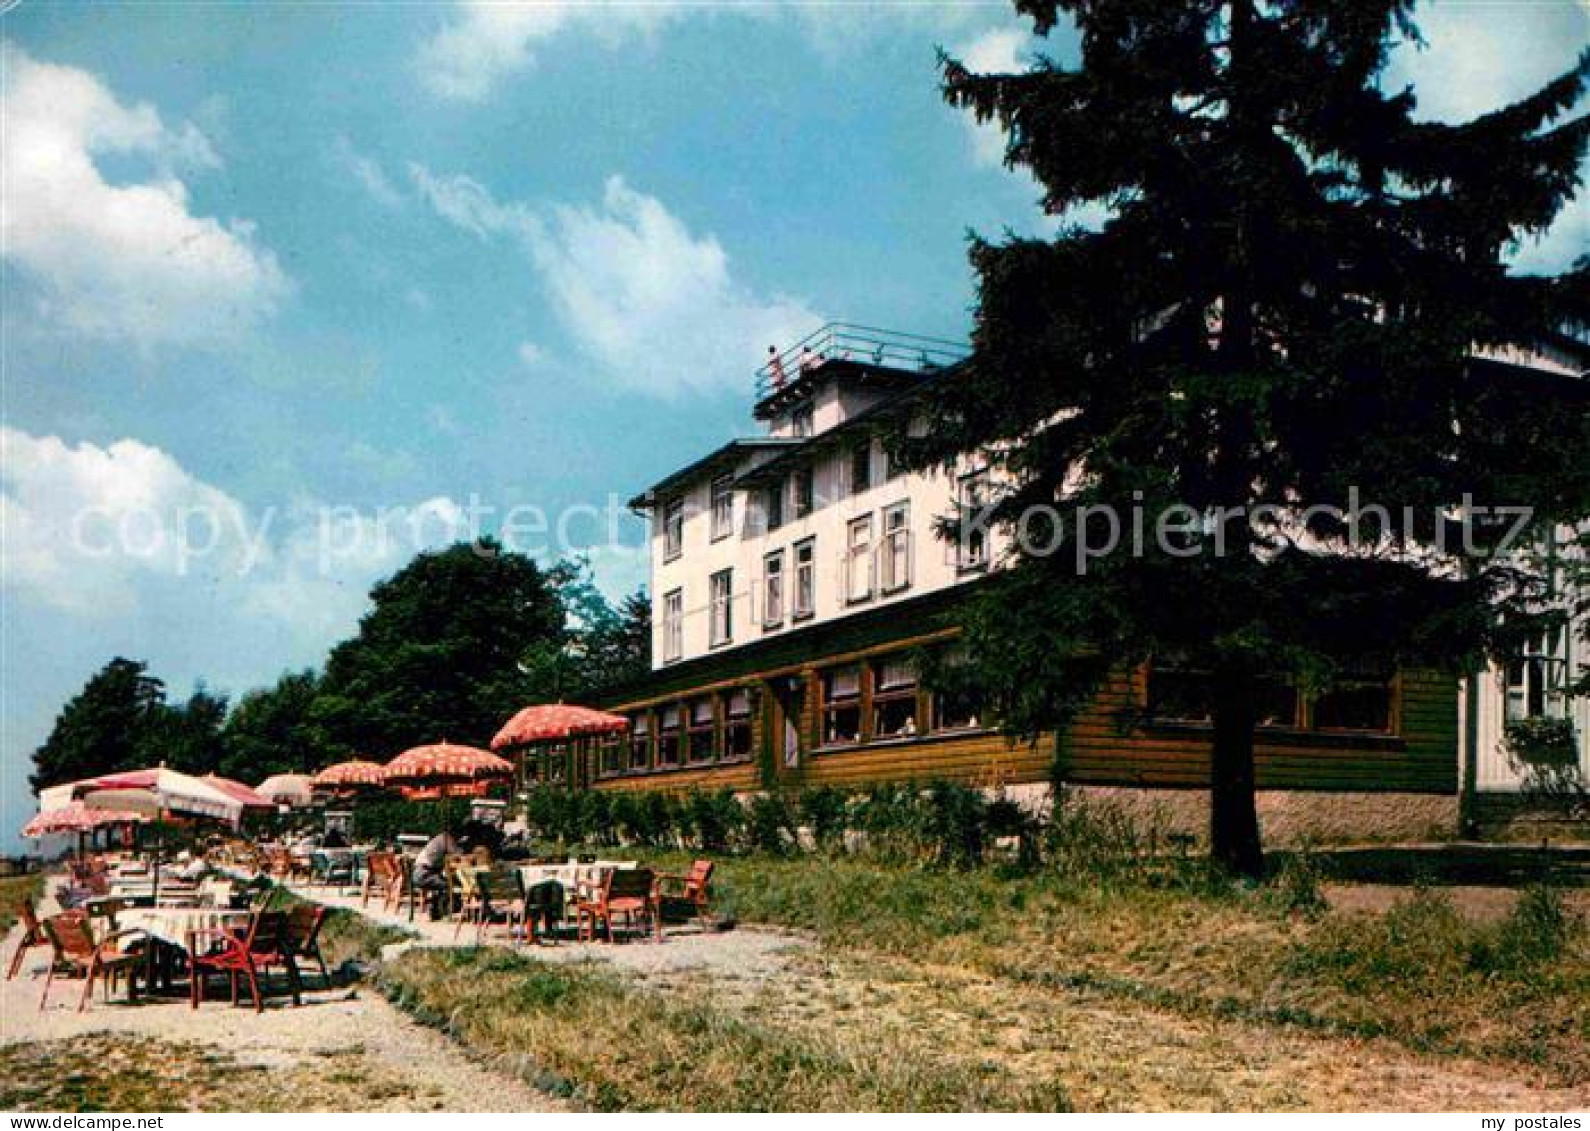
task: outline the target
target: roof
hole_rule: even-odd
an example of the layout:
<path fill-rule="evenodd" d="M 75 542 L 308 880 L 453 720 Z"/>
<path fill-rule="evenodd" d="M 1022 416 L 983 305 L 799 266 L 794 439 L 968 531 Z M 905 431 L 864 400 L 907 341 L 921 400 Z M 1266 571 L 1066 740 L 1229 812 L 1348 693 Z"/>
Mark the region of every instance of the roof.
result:
<path fill-rule="evenodd" d="M 798 444 L 743 472 L 736 479 L 736 486 L 754 485 L 787 472 L 793 464 L 814 454 L 855 438 L 859 434 L 872 432 L 883 425 L 895 422 L 899 413 L 917 401 L 921 395 L 938 381 L 959 371 L 961 365 L 955 365 L 919 378 L 909 387 L 875 404 L 816 435 L 800 440 Z"/>
<path fill-rule="evenodd" d="M 800 445 L 803 440 L 792 438 L 756 437 L 735 439 L 711 453 L 672 473 L 629 501 L 628 506 L 636 510 L 647 510 L 656 504 L 657 500 L 705 476 L 735 468 L 745 454 Z"/>

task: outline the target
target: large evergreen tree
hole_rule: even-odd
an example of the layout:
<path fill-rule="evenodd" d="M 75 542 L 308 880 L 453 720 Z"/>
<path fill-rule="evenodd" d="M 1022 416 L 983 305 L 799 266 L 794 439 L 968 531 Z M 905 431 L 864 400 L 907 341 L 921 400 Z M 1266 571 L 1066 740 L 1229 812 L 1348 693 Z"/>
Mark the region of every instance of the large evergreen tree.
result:
<path fill-rule="evenodd" d="M 1042 58 L 1025 74 L 980 75 L 945 60 L 946 98 L 1008 130 L 1008 163 L 1032 170 L 1053 216 L 1089 201 L 1110 207 L 1101 232 L 1066 227 L 1053 239 L 974 240 L 970 255 L 981 283 L 967 379 L 941 383 L 932 436 L 898 446 L 923 466 L 980 448 L 1002 472 L 994 519 L 1030 537 L 971 617 L 968 632 L 1014 729 L 1030 733 L 1061 724 L 1108 670 L 1161 655 L 1213 674 L 1213 852 L 1229 867 L 1252 874 L 1262 865 L 1254 802 L 1254 727 L 1265 680 L 1279 674 L 1317 685 L 1354 665 L 1471 664 L 1538 611 L 1540 576 L 1498 550 L 1511 523 L 1479 508 L 1530 507 L 1535 526 L 1586 515 L 1590 412 L 1557 381 L 1531 382 L 1475 360 L 1476 351 L 1549 339 L 1583 310 L 1586 273 L 1520 277 L 1504 265 L 1510 244 L 1547 227 L 1576 187 L 1588 122 L 1571 115 L 1584 90 L 1590 57 L 1528 98 L 1460 125 L 1418 121 L 1415 92 L 1379 87 L 1392 40 L 1414 34 L 1411 0 L 1016 0 L 1041 35 L 1069 16 L 1082 33 L 1079 68 Z M 1093 546 L 1107 536 L 1106 509 L 1129 531 L 1133 514 L 1147 515 L 1148 543 L 1078 563 L 1078 507 L 1094 507 Z M 1390 508 L 1356 531 L 1317 503 L 1348 512 L 1355 498 Z M 1153 524 L 1172 505 L 1175 527 L 1157 540 Z M 1451 523 L 1469 517 L 1466 545 Z"/>
<path fill-rule="evenodd" d="M 323 729 L 329 741 L 362 757 L 384 760 L 413 745 L 441 740 L 484 745 L 508 716 L 523 704 L 524 687 L 515 662 L 536 642 L 563 640 L 563 610 L 547 575 L 530 559 L 487 539 L 421 555 L 372 590 L 373 609 L 361 620 L 358 635 L 332 649 L 311 714 L 311 723 Z"/>
<path fill-rule="evenodd" d="M 117 657 L 87 681 L 82 690 L 64 705 L 45 743 L 33 753 L 34 769 L 29 780 L 33 790 L 114 771 L 141 767 L 154 720 L 165 708 L 163 683 L 147 673 L 146 663 Z"/>

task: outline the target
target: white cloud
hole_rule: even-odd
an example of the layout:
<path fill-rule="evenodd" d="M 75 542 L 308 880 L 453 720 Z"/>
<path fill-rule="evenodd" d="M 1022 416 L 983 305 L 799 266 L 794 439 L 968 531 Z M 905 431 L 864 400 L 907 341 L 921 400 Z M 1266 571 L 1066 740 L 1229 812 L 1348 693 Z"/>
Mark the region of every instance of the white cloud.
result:
<path fill-rule="evenodd" d="M 698 20 L 727 15 L 739 18 L 792 20 L 808 46 L 824 59 L 854 58 L 880 35 L 898 35 L 902 28 L 957 34 L 987 13 L 987 5 L 979 0 L 936 0 L 932 3 L 811 3 L 798 0 L 708 4 L 692 0 L 535 0 L 529 3 L 498 0 L 457 0 L 445 25 L 421 46 L 416 64 L 422 83 L 437 96 L 460 102 L 479 102 L 514 73 L 534 68 L 540 51 L 560 38 L 596 39 L 610 49 L 629 48 L 636 39 L 645 41 L 667 24 L 689 18 Z"/>
<path fill-rule="evenodd" d="M 332 156 L 338 166 L 364 188 L 367 193 L 378 203 L 387 208 L 399 208 L 404 202 L 403 196 L 387 176 L 380 164 L 357 150 L 346 136 L 339 136 L 333 145 Z"/>
<path fill-rule="evenodd" d="M 230 338 L 272 312 L 287 292 L 289 282 L 248 222 L 196 216 L 190 209 L 189 190 L 178 172 L 214 169 L 220 162 L 206 138 L 194 126 L 168 127 L 150 105 L 123 106 L 91 73 L 35 60 L 19 47 L 3 44 L 5 149 L 0 164 L 6 204 L 0 226 L 5 258 L 29 281 L 38 319 L 52 328 L 139 344 L 210 342 Z M 106 156 L 139 158 L 151 167 L 148 180 L 109 184 L 95 160 Z"/>
<path fill-rule="evenodd" d="M 19 604 L 99 625 L 141 617 L 158 623 L 204 625 L 204 631 L 230 640 L 267 638 L 306 641 L 320 647 L 355 624 L 372 582 L 402 565 L 416 551 L 452 543 L 468 533 L 467 515 L 455 502 L 443 496 L 377 513 L 303 502 L 284 510 L 252 511 L 228 493 L 196 477 L 161 449 L 134 439 L 70 445 L 56 436 L 35 436 L 7 426 L 0 429 L 0 527 L 0 579 Z"/>
<path fill-rule="evenodd" d="M 988 31 L 953 53 L 973 73 L 1017 73 L 1027 69 L 1026 49 L 1033 42 L 1032 37 L 1022 30 L 1001 28 Z M 1001 167 L 1004 162 L 1007 138 L 1005 131 L 997 121 L 979 122 L 971 112 L 963 112 L 974 160 L 979 165 L 987 167 Z"/>
<path fill-rule="evenodd" d="M 527 368 L 535 368 L 544 362 L 546 357 L 545 351 L 535 343 L 527 340 L 520 343 L 516 351 L 517 356 L 522 364 Z"/>
<path fill-rule="evenodd" d="M 1590 34 L 1590 8 L 1582 3 L 1545 3 L 1526 5 L 1503 3 L 1423 3 L 1414 14 L 1425 47 L 1406 42 L 1394 48 L 1382 87 L 1393 92 L 1412 84 L 1417 98 L 1417 118 L 1461 123 L 1526 96 L 1571 68 Z M 1583 188 L 1544 235 L 1524 239 L 1510 259 L 1516 268 L 1526 271 L 1554 272 L 1568 266 L 1590 246 L 1590 188 Z M 1590 183 L 1589 162 L 1581 170 L 1582 177 Z"/>
<path fill-rule="evenodd" d="M 546 0 L 534 3 L 503 3 L 492 0 L 461 0 L 446 26 L 422 46 L 418 62 L 421 80 L 434 94 L 458 101 L 481 101 L 504 77 L 535 64 L 534 48 L 565 31 L 601 37 L 612 45 L 632 36 L 649 34 L 684 11 L 687 5 L 658 0 L 643 4 L 625 0 Z"/>
<path fill-rule="evenodd" d="M 416 165 L 411 171 L 422 194 L 444 218 L 479 237 L 508 236 L 524 245 L 560 321 L 580 351 L 613 383 L 667 396 L 686 391 L 733 387 L 748 380 L 767 344 L 795 341 L 823 320 L 803 302 L 785 295 L 758 295 L 733 277 L 728 254 L 713 235 L 695 235 L 657 199 L 630 188 L 620 176 L 609 177 L 599 204 L 535 209 L 522 203 L 499 203 L 484 187 L 464 176 L 439 177 Z"/>

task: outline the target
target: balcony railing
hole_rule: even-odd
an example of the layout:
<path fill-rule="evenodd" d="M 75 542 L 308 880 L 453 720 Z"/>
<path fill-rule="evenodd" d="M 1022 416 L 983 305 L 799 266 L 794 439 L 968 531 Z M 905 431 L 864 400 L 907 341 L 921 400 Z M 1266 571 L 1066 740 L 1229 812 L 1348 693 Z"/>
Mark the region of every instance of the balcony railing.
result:
<path fill-rule="evenodd" d="M 755 373 L 756 399 L 761 400 L 795 383 L 808 371 L 829 360 L 842 360 L 909 372 L 928 373 L 954 365 L 969 356 L 970 350 L 965 344 L 943 339 L 846 323 L 834 322 L 825 325 L 783 352 L 772 357 Z"/>

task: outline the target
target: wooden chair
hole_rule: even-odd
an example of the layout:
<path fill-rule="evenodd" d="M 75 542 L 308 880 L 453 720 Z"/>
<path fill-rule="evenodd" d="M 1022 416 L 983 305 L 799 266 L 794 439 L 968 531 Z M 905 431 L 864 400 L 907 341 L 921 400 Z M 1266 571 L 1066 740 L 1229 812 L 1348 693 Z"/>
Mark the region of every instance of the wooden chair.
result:
<path fill-rule="evenodd" d="M 506 926 L 511 946 L 517 940 L 516 927 L 522 930 L 527 926 L 526 901 L 521 876 L 517 869 L 509 867 L 495 867 L 474 872 L 473 878 L 478 904 L 476 916 L 476 946 L 481 945 L 492 924 L 500 918 Z"/>
<path fill-rule="evenodd" d="M 301 977 L 290 945 L 286 912 L 261 911 L 252 915 L 246 935 L 240 936 L 218 930 L 194 931 L 189 938 L 190 970 L 190 1007 L 196 1010 L 204 999 L 206 978 L 212 973 L 225 973 L 229 976 L 232 1005 L 238 1005 L 240 976 L 247 980 L 255 1012 L 263 1012 L 258 979 L 273 966 L 283 967 L 287 973 L 294 1006 L 301 1004 Z M 213 949 L 204 951 L 201 945 L 210 945 Z"/>
<path fill-rule="evenodd" d="M 18 917 L 23 929 L 21 936 L 8 969 L 6 980 L 13 980 L 20 971 L 26 951 L 31 948 L 50 946 L 50 942 L 36 913 L 31 900 L 23 900 L 18 906 Z"/>
<path fill-rule="evenodd" d="M 86 1008 L 96 978 L 103 977 L 106 1000 L 120 974 L 127 974 L 129 1001 L 136 1001 L 136 973 L 147 962 L 144 949 L 122 949 L 121 940 L 137 938 L 147 942 L 147 935 L 140 930 L 112 931 L 96 941 L 85 916 L 74 914 L 62 914 L 43 920 L 42 927 L 53 948 L 53 954 L 40 1003 L 40 1011 L 45 1010 L 56 970 L 85 975 L 85 985 L 77 1008 L 80 1013 Z"/>
<path fill-rule="evenodd" d="M 704 929 L 711 921 L 710 898 L 710 884 L 715 865 L 712 860 L 696 860 L 685 875 L 658 873 L 657 878 L 658 912 L 660 917 L 677 918 L 680 922 L 696 917 Z"/>
<path fill-rule="evenodd" d="M 608 869 L 594 889 L 588 889 L 579 896 L 576 903 L 577 936 L 582 941 L 593 941 L 599 924 L 605 927 L 608 942 L 613 943 L 613 918 L 622 915 L 627 927 L 633 929 L 637 920 L 650 918 L 656 939 L 661 941 L 661 924 L 657 909 L 656 883 L 651 869 Z"/>
<path fill-rule="evenodd" d="M 477 870 L 472 867 L 452 869 L 451 880 L 458 909 L 455 925 L 454 938 L 456 942 L 465 924 L 479 923 L 481 908 L 479 888 L 476 882 Z"/>
<path fill-rule="evenodd" d="M 330 988 L 329 972 L 317 940 L 329 910 L 325 906 L 311 903 L 298 903 L 286 911 L 286 938 L 287 946 L 294 959 L 311 959 L 318 965 L 324 986 Z"/>

